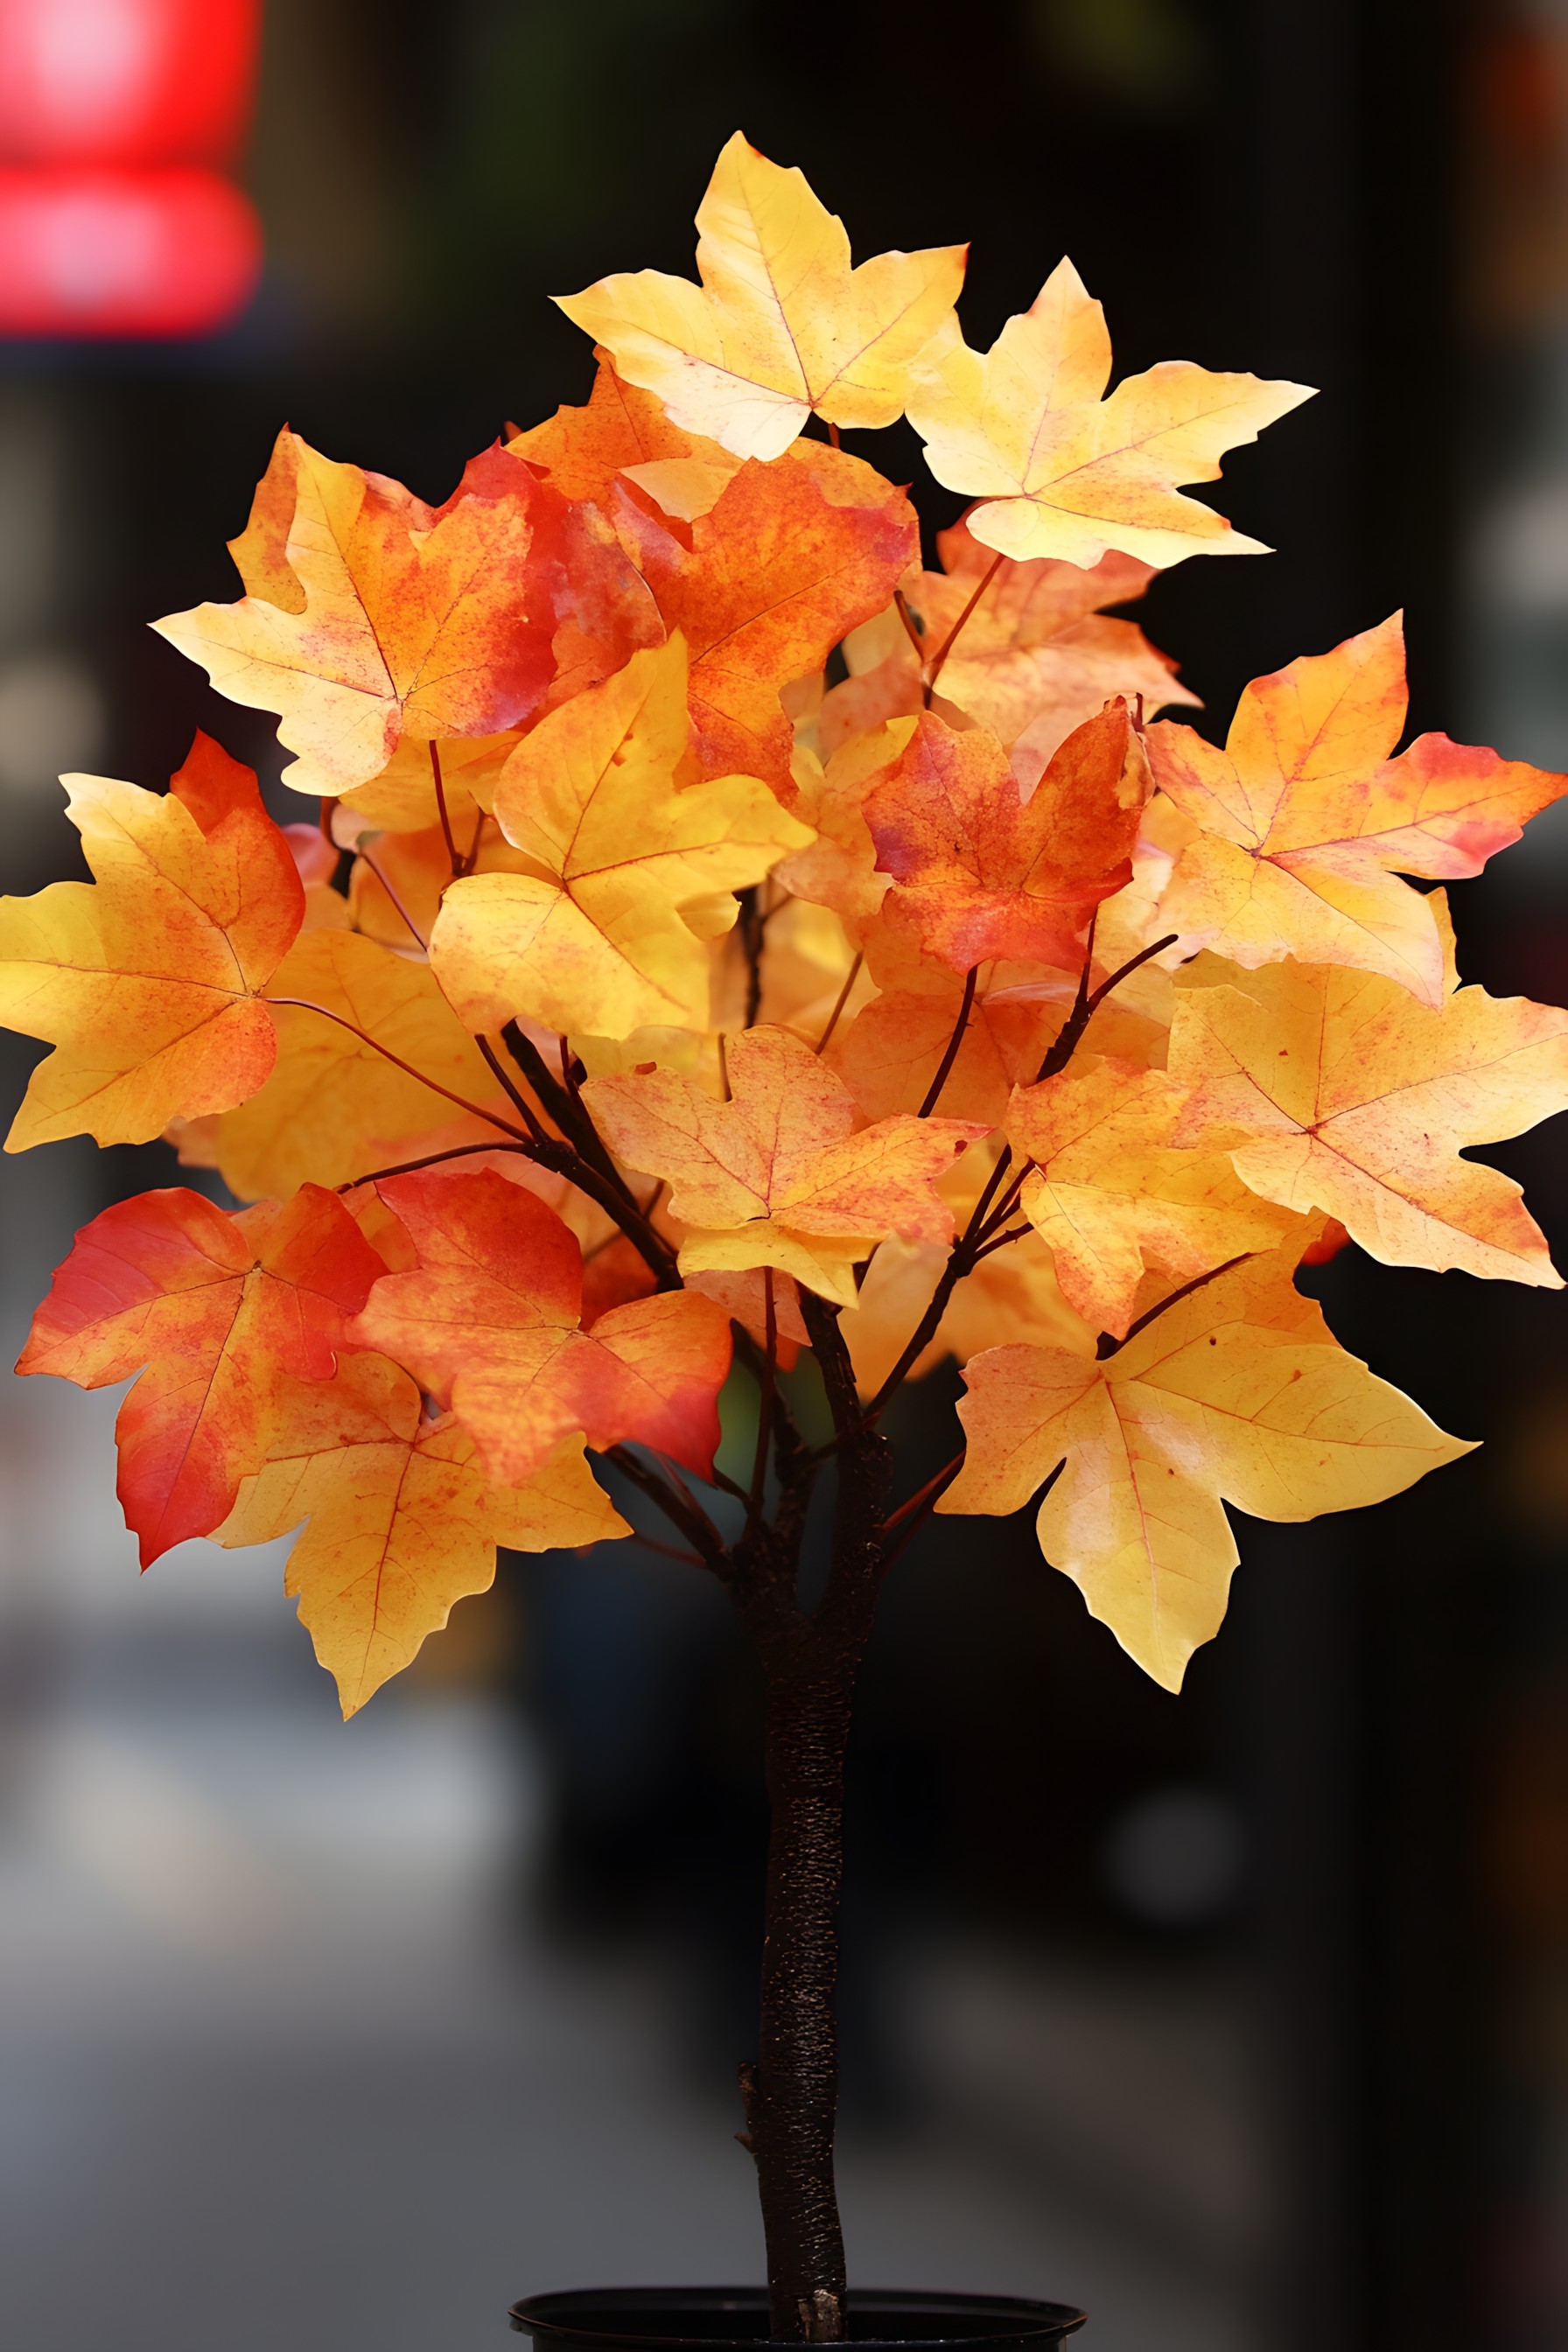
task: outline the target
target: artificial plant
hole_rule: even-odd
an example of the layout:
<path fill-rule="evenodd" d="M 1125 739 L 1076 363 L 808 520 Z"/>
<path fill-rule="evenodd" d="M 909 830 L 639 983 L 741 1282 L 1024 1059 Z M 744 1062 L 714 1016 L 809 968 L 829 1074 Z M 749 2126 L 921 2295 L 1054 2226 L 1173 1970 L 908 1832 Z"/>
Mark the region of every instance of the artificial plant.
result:
<path fill-rule="evenodd" d="M 1474 875 L 1566 781 L 1430 734 L 1397 751 L 1406 699 L 1397 618 L 1248 686 L 1223 747 L 1154 711 L 1195 701 L 1122 607 L 1186 557 L 1260 551 L 1181 489 L 1308 395 L 1300 387 L 1167 362 L 1111 391 L 1105 321 L 1066 260 L 984 354 L 958 328 L 959 247 L 850 262 L 846 234 L 805 184 L 733 139 L 699 211 L 700 285 L 651 272 L 611 278 L 562 305 L 600 347 L 591 399 L 486 450 L 440 508 L 282 432 L 234 553 L 247 593 L 157 624 L 232 699 L 272 712 L 317 822 L 279 826 L 247 771 L 203 736 L 164 795 L 102 778 L 66 780 L 94 883 L 60 882 L 0 914 L 0 1010 L 56 1049 L 36 1069 L 8 1145 L 168 1139 L 246 1207 L 175 1187 L 118 1203 L 84 1228 L 38 1313 L 20 1365 L 95 1387 L 139 1373 L 119 1413 L 120 1496 L 146 1561 L 190 1536 L 247 1545 L 300 1528 L 287 1582 L 351 1713 L 493 1575 L 495 1547 L 581 1546 L 637 1534 L 724 1583 L 763 1661 L 772 1826 L 759 2047 L 741 2074 L 779 2337 L 841 2335 L 846 2273 L 832 2179 L 842 1769 L 855 1681 L 885 1574 L 930 1513 L 1012 1513 L 1038 1494 L 1041 1549 L 1145 1670 L 1170 1689 L 1221 1620 L 1236 1550 L 1224 1504 L 1282 1520 L 1382 1499 L 1468 1449 L 1340 1348 L 1294 1273 L 1350 1237 L 1383 1262 L 1555 1284 L 1545 1245 L 1510 1179 L 1462 1157 L 1568 1101 L 1568 1013 L 1459 986 L 1444 895 L 1410 885 Z M 897 1496 L 883 1416 L 903 1383 L 950 1355 L 965 1368 L 952 1452 Z M 925 570 L 910 500 L 839 439 L 910 417 L 938 481 L 975 501 Z M 831 1562 L 819 1597 L 802 1598 L 802 1531 L 831 1496 Z M 725 1381 L 755 1436 L 732 1473 L 714 1464 Z"/>

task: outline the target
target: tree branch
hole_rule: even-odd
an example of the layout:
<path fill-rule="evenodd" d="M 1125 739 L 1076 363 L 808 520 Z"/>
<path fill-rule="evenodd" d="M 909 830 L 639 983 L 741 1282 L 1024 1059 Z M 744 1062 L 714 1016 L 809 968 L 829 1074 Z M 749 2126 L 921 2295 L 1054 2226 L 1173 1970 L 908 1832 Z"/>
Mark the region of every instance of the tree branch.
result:
<path fill-rule="evenodd" d="M 728 1551 L 716 1528 L 684 1488 L 679 1491 L 649 1465 L 643 1462 L 623 1444 L 605 1449 L 605 1458 L 644 1494 L 692 1545 L 705 1565 L 727 1581 L 730 1564 Z"/>

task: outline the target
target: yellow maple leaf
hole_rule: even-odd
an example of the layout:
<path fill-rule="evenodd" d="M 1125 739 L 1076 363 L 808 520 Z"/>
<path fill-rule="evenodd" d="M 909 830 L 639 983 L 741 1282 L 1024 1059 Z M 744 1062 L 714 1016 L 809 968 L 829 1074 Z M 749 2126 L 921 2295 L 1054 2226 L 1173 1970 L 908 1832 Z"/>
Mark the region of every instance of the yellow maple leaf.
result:
<path fill-rule="evenodd" d="M 1240 1181 L 1226 1151 L 1214 1144 L 1179 1147 L 1173 1139 L 1184 1108 L 1184 1091 L 1163 1073 L 1115 1058 L 1080 1055 L 1055 1077 L 1014 1091 L 1006 1131 L 1016 1153 L 1034 1167 L 1023 1188 L 1020 1205 L 1052 1251 L 1064 1296 L 1092 1327 L 1121 1337 L 1131 1320 L 1145 1268 L 1157 1266 L 1179 1281 L 1203 1274 L 1240 1254 L 1275 1246 L 1291 1223 L 1289 1214 L 1259 1198 Z"/>
<path fill-rule="evenodd" d="M 687 661 L 684 642 L 676 636 L 542 720 L 511 755 L 496 786 L 495 814 L 508 840 L 533 862 L 533 873 L 466 876 L 447 887 L 431 939 L 432 964 L 449 1000 L 476 1030 L 496 1030 L 515 1014 L 566 1031 L 618 1038 L 647 1024 L 707 1029 L 710 961 L 702 940 L 734 919 L 734 901 L 716 906 L 716 896 L 761 880 L 779 858 L 812 837 L 758 780 L 733 775 L 678 789 L 675 777 L 687 749 Z"/>
<path fill-rule="evenodd" d="M 1179 1689 L 1190 1654 L 1219 1630 L 1237 1552 L 1224 1502 L 1256 1517 L 1292 1522 L 1384 1499 L 1473 1447 L 1443 1433 L 1414 1403 L 1338 1346 L 1317 1307 L 1292 1286 L 1299 1240 L 1281 1251 L 1252 1258 L 1155 1313 L 1104 1360 L 1058 1349 L 1010 1345 L 979 1353 L 965 1369 L 969 1394 L 959 1409 L 968 1441 L 964 1468 L 936 1507 L 941 1512 L 1006 1515 L 1023 1507 L 1059 1468 L 1038 1510 L 1037 1533 L 1046 1558 L 1079 1585 L 1089 1607 L 1142 1667 L 1166 1688 Z M 1150 1283 L 1155 1310 L 1169 1286 Z"/>
<path fill-rule="evenodd" d="M 272 978 L 270 994 L 289 1001 L 276 1005 L 277 1066 L 264 1087 L 247 1103 L 218 1118 L 211 1140 L 214 1162 L 238 1197 L 286 1196 L 304 1181 L 331 1188 L 426 1150 L 505 1136 L 447 1101 L 425 1077 L 472 1102 L 510 1111 L 477 1047 L 446 1001 L 429 967 L 353 932 L 317 930 L 304 933 Z"/>
<path fill-rule="evenodd" d="M 265 1467 L 245 1480 L 233 1510 L 215 1536 L 227 1549 L 272 1540 L 306 1522 L 289 1560 L 285 1588 L 312 1636 L 317 1657 L 337 1681 L 345 1718 L 414 1658 L 426 1635 L 445 1625 L 455 1601 L 491 1585 L 497 1544 L 525 1552 L 583 1545 L 631 1532 L 587 1469 L 581 1437 L 563 1439 L 540 1471 L 520 1486 L 500 1486 L 484 1475 L 470 1438 L 449 1415 L 426 1421 L 415 1380 L 384 1357 L 345 1357 L 332 1382 L 295 1385 Z"/>
<path fill-rule="evenodd" d="M 1250 1190 L 1295 1212 L 1318 1209 L 1339 1220 L 1368 1252 L 1386 1264 L 1449 1268 L 1542 1286 L 1563 1286 L 1514 1180 L 1459 1156 L 1462 1147 L 1502 1140 L 1568 1105 L 1568 1011 L 1458 987 L 1443 894 L 1432 896 L 1448 950 L 1449 992 L 1435 1012 L 1392 980 L 1333 966 L 1270 965 L 1248 975 L 1205 957 L 1183 979 L 1171 1037 L 1170 1075 L 1191 1091 L 1183 1135 L 1224 1144 Z"/>
<path fill-rule="evenodd" d="M 1199 501 L 1181 496 L 1177 485 L 1217 479 L 1221 457 L 1312 395 L 1310 388 L 1241 373 L 1214 373 L 1187 362 L 1163 362 L 1104 396 L 1112 358 L 1101 307 L 1090 299 L 1070 261 L 1062 261 L 1026 312 L 1009 319 L 989 354 L 969 349 L 954 320 L 945 325 L 922 355 L 908 410 L 937 480 L 983 502 L 965 520 L 976 541 L 1016 560 L 1052 557 L 1088 569 L 1113 548 L 1160 567 L 1196 554 L 1268 551 Z"/>
<path fill-rule="evenodd" d="M 906 407 L 911 365 L 951 310 L 963 280 L 964 247 L 884 253 L 853 269 L 843 224 L 821 205 L 799 171 L 771 163 L 737 131 L 723 148 L 696 217 L 700 287 L 656 270 L 616 274 L 574 296 L 555 298 L 566 315 L 611 352 L 620 377 L 657 394 L 676 423 L 740 456 L 772 459 L 793 442 L 813 411 L 840 425 L 872 427 L 891 425 Z"/>
<path fill-rule="evenodd" d="M 1518 839 L 1523 823 L 1568 789 L 1568 779 L 1428 733 L 1394 757 L 1408 708 L 1402 623 L 1399 614 L 1319 657 L 1302 657 L 1243 690 L 1223 751 L 1179 723 L 1160 723 L 1149 730 L 1150 761 L 1160 787 L 1202 832 L 1184 851 L 1161 903 L 1162 923 L 1249 969 L 1291 953 L 1301 962 L 1342 964 L 1391 976 L 1436 1008 L 1445 998 L 1443 945 L 1430 899 L 1397 877 L 1403 872 L 1447 880 L 1478 874 L 1493 853 Z"/>
<path fill-rule="evenodd" d="M 148 1141 L 176 1118 L 195 1118 L 231 1108 L 261 1087 L 274 1064 L 276 1027 L 262 992 L 303 921 L 306 898 L 287 839 L 263 810 L 252 773 L 201 735 L 166 797 L 116 780 L 71 774 L 63 781 L 95 883 L 57 882 L 30 898 L 0 900 L 0 1019 L 57 1048 L 35 1071 L 5 1145 L 10 1151 L 82 1132 L 102 1144 Z"/>
<path fill-rule="evenodd" d="M 847 1307 L 855 1298 L 854 1265 L 887 1234 L 943 1241 L 952 1234 L 952 1211 L 933 1190 L 933 1181 L 984 1128 L 972 1122 L 896 1117 L 855 1132 L 856 1106 L 848 1091 L 803 1041 L 780 1029 L 758 1026 L 734 1039 L 727 1055 L 732 1099 L 720 1102 L 679 1074 L 659 1068 L 592 1080 L 583 1095 L 611 1147 L 627 1165 L 670 1183 L 669 1211 L 689 1228 L 679 1257 L 682 1271 L 731 1271 L 773 1264 L 817 1293 Z"/>

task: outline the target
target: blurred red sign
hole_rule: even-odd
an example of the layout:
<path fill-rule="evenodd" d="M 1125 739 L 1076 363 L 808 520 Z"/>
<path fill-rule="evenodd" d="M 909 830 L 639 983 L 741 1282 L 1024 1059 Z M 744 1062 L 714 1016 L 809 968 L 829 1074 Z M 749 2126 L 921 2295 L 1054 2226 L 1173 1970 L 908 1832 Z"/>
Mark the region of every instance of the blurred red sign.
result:
<path fill-rule="evenodd" d="M 175 336 L 206 333 L 232 320 L 254 292 L 260 264 L 260 227 L 248 200 L 214 168 L 232 161 L 246 133 L 254 100 L 260 0 L 0 0 L 0 336 Z"/>
<path fill-rule="evenodd" d="M 125 171 L 79 169 L 21 170 L 0 167 L 0 336 L 41 338 L 77 335 L 174 337 L 211 332 L 237 316 L 254 291 L 259 272 L 262 237 L 253 206 L 238 189 L 215 173 L 189 167 Z"/>

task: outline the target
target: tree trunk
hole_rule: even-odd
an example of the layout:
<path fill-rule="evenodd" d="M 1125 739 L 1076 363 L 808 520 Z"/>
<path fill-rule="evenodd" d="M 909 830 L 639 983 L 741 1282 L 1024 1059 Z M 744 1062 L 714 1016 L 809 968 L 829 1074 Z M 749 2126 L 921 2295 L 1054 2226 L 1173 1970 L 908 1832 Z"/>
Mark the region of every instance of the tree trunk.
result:
<path fill-rule="evenodd" d="M 765 1760 L 771 1818 L 758 2059 L 740 2071 L 748 2126 L 742 2137 L 755 2158 L 765 2231 L 772 2328 L 775 2339 L 837 2342 L 844 2332 L 845 2257 L 833 2176 L 838 2067 L 834 2000 L 838 1958 L 845 1758 L 856 1679 L 875 1610 L 882 1562 L 878 1533 L 886 1510 L 887 1449 L 879 1436 L 844 1449 L 833 1562 L 826 1592 L 815 1614 L 773 1610 L 752 1622 L 766 1675 Z"/>

